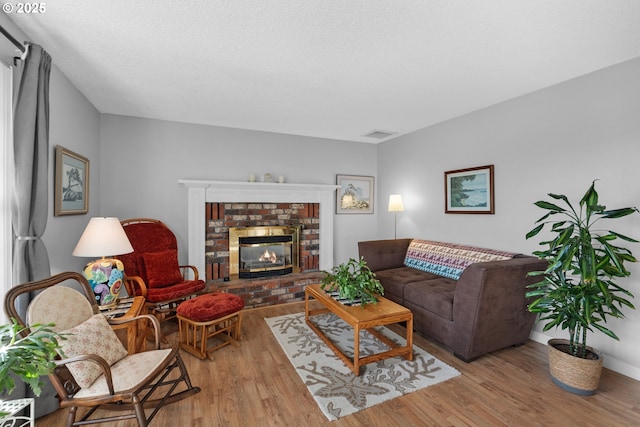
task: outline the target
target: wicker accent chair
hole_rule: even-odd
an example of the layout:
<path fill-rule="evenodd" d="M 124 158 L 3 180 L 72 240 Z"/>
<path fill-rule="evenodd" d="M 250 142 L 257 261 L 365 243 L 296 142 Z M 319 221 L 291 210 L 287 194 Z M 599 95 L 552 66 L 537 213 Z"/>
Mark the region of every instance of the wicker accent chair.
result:
<path fill-rule="evenodd" d="M 144 296 L 147 313 L 155 316 L 158 320 L 162 321 L 175 318 L 175 314 L 177 307 L 180 303 L 197 295 L 205 288 L 205 282 L 199 279 L 199 274 L 196 266 L 186 265 L 179 266 L 177 252 L 177 241 L 173 232 L 161 221 L 148 218 L 134 218 L 120 221 L 135 252 L 115 257 L 123 262 L 125 274 L 125 286 L 130 296 Z"/>
<path fill-rule="evenodd" d="M 49 377 L 57 393 L 61 408 L 69 408 L 66 425 L 70 427 L 96 423 L 110 423 L 126 419 L 135 419 L 140 427 L 146 426 L 163 406 L 198 393 L 200 389 L 192 384 L 177 347 L 160 349 L 160 324 L 155 317 L 148 315 L 139 316 L 124 320 L 113 319 L 108 321 L 100 312 L 91 287 L 83 275 L 75 272 L 65 272 L 40 281 L 31 282 L 10 288 L 5 298 L 5 309 L 9 317 L 15 318 L 22 326 L 55 323 L 53 329 L 65 334 L 66 339 L 60 341 L 65 358 L 56 360 L 57 367 Z M 155 347 L 151 350 L 129 355 L 110 325 L 123 324 L 130 321 L 150 322 L 155 332 Z M 17 304 L 22 294 L 38 293 L 28 306 L 25 320 L 18 312 Z M 97 409 L 117 410 L 116 415 L 93 416 Z M 87 409 L 82 414 L 77 412 L 81 408 Z"/>

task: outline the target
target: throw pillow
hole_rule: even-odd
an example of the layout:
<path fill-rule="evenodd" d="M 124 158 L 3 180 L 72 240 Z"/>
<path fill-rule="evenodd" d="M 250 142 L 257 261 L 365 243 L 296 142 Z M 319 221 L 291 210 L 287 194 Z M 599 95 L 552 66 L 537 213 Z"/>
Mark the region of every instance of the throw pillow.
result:
<path fill-rule="evenodd" d="M 177 254 L 177 250 L 167 250 L 162 252 L 148 253 L 143 254 L 143 257 L 149 288 L 158 288 L 168 286 L 182 282 L 183 278 L 179 268 Z"/>
<path fill-rule="evenodd" d="M 67 358 L 85 354 L 95 354 L 105 359 L 110 366 L 127 356 L 127 352 L 103 314 L 95 314 L 84 322 L 62 332 L 67 334 L 67 339 L 59 341 L 61 348 Z M 102 373 L 99 365 L 91 361 L 82 361 L 66 364 L 69 370 L 80 387 L 85 388 L 90 386 Z"/>

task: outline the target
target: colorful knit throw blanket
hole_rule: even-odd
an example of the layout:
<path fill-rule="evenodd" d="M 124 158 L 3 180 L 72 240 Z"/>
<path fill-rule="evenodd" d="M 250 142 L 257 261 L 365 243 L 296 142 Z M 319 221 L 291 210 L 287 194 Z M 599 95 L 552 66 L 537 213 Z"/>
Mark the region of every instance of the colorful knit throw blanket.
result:
<path fill-rule="evenodd" d="M 470 246 L 417 239 L 413 239 L 408 248 L 404 264 L 406 266 L 456 280 L 458 280 L 466 267 L 474 263 L 492 261 L 511 259 L 518 254 L 507 252 Z"/>

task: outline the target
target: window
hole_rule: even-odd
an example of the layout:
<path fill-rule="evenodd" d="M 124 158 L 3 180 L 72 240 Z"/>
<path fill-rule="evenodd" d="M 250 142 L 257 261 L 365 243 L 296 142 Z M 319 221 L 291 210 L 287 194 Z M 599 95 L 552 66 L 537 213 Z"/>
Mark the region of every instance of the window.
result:
<path fill-rule="evenodd" d="M 11 255 L 13 238 L 11 224 L 11 183 L 13 179 L 13 168 L 12 153 L 13 149 L 12 108 L 12 70 L 0 61 L 0 301 L 4 301 L 4 295 L 13 282 L 12 271 L 12 262 Z M 3 309 L 0 312 L 0 323 L 6 323 L 7 319 Z"/>

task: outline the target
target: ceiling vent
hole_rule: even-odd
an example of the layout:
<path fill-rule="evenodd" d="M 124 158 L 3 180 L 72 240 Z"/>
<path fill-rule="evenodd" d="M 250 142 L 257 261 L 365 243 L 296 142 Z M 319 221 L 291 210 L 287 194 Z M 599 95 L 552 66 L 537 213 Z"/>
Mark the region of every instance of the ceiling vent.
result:
<path fill-rule="evenodd" d="M 397 132 L 386 131 L 382 130 L 373 130 L 369 132 L 363 135 L 363 136 L 377 139 L 384 139 L 393 135 L 397 135 Z"/>

